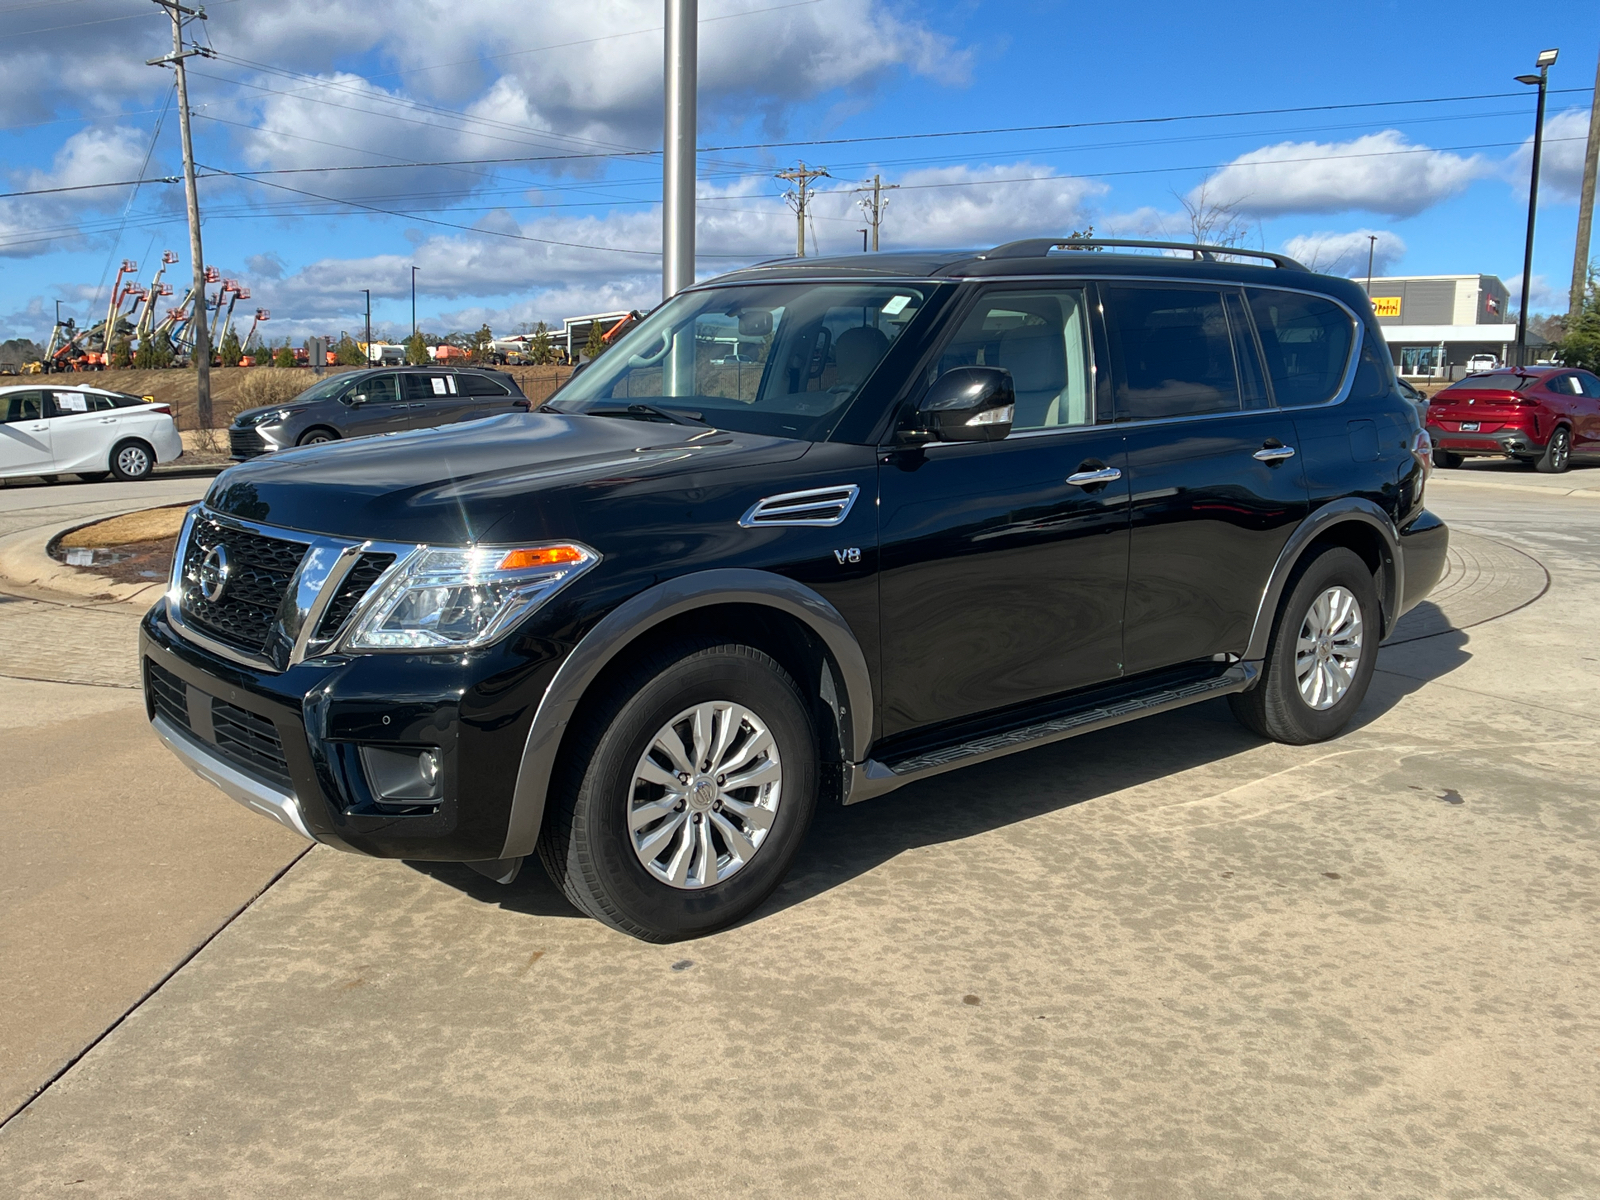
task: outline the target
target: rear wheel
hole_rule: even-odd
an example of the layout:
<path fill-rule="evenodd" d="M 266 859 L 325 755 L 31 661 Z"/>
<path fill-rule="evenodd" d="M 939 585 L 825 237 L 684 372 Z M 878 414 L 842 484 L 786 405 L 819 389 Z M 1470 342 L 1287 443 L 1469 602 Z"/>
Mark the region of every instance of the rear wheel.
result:
<path fill-rule="evenodd" d="M 113 449 L 109 461 L 111 475 L 122 481 L 135 481 L 147 478 L 151 473 L 155 464 L 155 456 L 148 444 L 134 439 L 118 443 Z"/>
<path fill-rule="evenodd" d="M 1563 473 L 1570 469 L 1571 461 L 1570 457 L 1571 451 L 1570 431 L 1565 427 L 1558 427 L 1552 434 L 1543 454 L 1534 464 L 1536 470 L 1542 473 Z"/>
<path fill-rule="evenodd" d="M 297 442 L 298 446 L 305 446 L 323 444 L 338 440 L 338 435 L 330 430 L 322 428 L 313 428 L 300 436 Z"/>
<path fill-rule="evenodd" d="M 1439 449 L 1433 451 L 1433 463 L 1436 468 L 1455 469 L 1461 467 L 1463 460 L 1462 455 Z"/>
<path fill-rule="evenodd" d="M 572 737 L 552 786 L 551 805 L 539 849 L 546 869 L 577 907 L 620 931 L 651 941 L 672 941 L 713 933 L 743 918 L 765 900 L 786 873 L 811 821 L 817 795 L 817 747 L 806 707 L 794 682 L 771 657 L 745 644 L 681 643 L 650 657 L 613 686 Z"/>
<path fill-rule="evenodd" d="M 1361 558 L 1347 548 L 1337 547 L 1326 549 L 1302 570 L 1279 613 L 1260 680 L 1253 690 L 1228 697 L 1234 714 L 1246 726 L 1263 737 L 1292 745 L 1323 741 L 1340 733 L 1360 706 L 1372 676 L 1380 635 L 1380 608 L 1372 574 Z"/>

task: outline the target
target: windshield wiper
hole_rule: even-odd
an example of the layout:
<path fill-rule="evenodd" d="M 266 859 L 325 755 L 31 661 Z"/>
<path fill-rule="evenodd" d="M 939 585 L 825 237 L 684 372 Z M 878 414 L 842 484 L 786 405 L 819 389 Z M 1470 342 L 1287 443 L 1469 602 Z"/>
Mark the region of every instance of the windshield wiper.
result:
<path fill-rule="evenodd" d="M 691 410 L 671 410 L 653 405 L 638 403 L 632 403 L 623 408 L 599 408 L 588 410 L 592 415 L 626 417 L 642 420 L 656 420 L 679 424 L 695 424 L 708 425 L 700 412 Z"/>

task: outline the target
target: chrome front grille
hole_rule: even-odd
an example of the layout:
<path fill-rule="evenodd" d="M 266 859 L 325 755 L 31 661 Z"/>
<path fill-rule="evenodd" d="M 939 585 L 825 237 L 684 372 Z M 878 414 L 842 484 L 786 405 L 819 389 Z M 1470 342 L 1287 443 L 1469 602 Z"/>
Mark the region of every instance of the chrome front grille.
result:
<path fill-rule="evenodd" d="M 180 606 L 184 619 L 206 634 L 229 645 L 254 654 L 263 653 L 294 575 L 308 548 L 308 543 L 263 535 L 230 525 L 201 514 L 195 519 L 184 555 Z M 219 546 L 225 550 L 230 569 L 221 596 L 208 601 L 201 589 L 201 570 L 208 556 Z"/>
<path fill-rule="evenodd" d="M 280 529 L 212 512 L 200 505 L 191 510 L 180 539 L 168 612 L 176 633 L 216 654 L 255 668 L 279 672 L 308 657 L 331 652 L 373 587 L 403 559 L 422 549 L 416 544 L 360 541 Z"/>

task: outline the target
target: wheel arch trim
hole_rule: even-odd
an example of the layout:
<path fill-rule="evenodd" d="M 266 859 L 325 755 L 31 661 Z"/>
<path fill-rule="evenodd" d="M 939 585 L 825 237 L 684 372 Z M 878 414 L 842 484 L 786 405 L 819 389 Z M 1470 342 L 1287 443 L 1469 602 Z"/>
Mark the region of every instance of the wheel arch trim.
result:
<path fill-rule="evenodd" d="M 848 623 L 829 601 L 802 583 L 771 572 L 740 568 L 721 568 L 675 577 L 637 594 L 613 609 L 580 640 L 548 685 L 528 731 L 514 789 L 502 860 L 533 853 L 543 821 L 550 779 L 566 729 L 589 686 L 624 647 L 649 630 L 677 616 L 714 605 L 744 604 L 771 608 L 799 620 L 822 641 L 837 668 L 848 708 L 844 750 L 846 759 L 860 758 L 870 744 L 875 708 L 873 685 L 864 653 Z"/>
<path fill-rule="evenodd" d="M 1380 572 L 1380 597 L 1382 637 L 1388 637 L 1400 617 L 1404 594 L 1404 562 L 1397 531 L 1388 514 L 1376 504 L 1362 497 L 1342 497 L 1326 504 L 1307 517 L 1294 531 L 1280 553 L 1261 596 L 1244 659 L 1257 662 L 1265 658 L 1274 620 L 1289 579 L 1311 544 L 1319 537 L 1341 524 L 1362 524 L 1376 531 L 1382 541 L 1383 557 Z"/>

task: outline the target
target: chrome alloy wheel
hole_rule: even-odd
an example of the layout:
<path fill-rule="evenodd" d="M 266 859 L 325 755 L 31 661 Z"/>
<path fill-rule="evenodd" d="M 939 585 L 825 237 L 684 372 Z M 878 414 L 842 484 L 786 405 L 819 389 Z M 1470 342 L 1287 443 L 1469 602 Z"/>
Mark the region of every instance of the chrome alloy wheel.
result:
<path fill-rule="evenodd" d="M 728 879 L 748 863 L 771 830 L 781 799 L 782 767 L 777 745 L 766 723 L 753 711 L 730 701 L 715 700 L 684 710 L 659 730 L 637 762 L 629 801 L 628 824 L 636 857 L 654 877 L 678 889 L 700 889 Z"/>
<path fill-rule="evenodd" d="M 134 445 L 130 445 L 122 448 L 117 457 L 117 466 L 125 474 L 136 477 L 145 474 L 150 468 L 150 461 L 148 453 L 141 447 Z"/>
<path fill-rule="evenodd" d="M 1296 644 L 1295 669 L 1297 685 L 1302 699 L 1314 710 L 1326 710 L 1338 703 L 1351 688 L 1361 660 L 1363 632 L 1363 623 L 1360 605 L 1353 593 L 1340 585 L 1323 591 L 1312 604 L 1303 621 Z"/>

